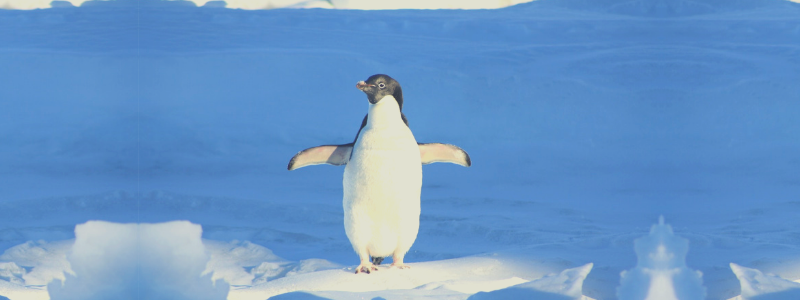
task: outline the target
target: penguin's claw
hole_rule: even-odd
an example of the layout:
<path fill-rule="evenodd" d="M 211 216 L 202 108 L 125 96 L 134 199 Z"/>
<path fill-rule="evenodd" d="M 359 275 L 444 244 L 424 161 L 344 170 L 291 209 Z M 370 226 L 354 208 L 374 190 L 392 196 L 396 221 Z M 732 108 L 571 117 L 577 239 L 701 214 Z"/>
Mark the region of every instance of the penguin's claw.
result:
<path fill-rule="evenodd" d="M 394 263 L 390 265 L 390 268 L 395 269 L 393 268 L 402 269 L 408 269 L 412 268 L 408 265 L 404 264 L 401 264 L 403 263 L 397 264 Z"/>
<path fill-rule="evenodd" d="M 356 269 L 355 274 L 363 273 L 370 274 L 372 270 L 373 271 L 377 271 L 379 269 L 371 263 L 361 263 Z"/>

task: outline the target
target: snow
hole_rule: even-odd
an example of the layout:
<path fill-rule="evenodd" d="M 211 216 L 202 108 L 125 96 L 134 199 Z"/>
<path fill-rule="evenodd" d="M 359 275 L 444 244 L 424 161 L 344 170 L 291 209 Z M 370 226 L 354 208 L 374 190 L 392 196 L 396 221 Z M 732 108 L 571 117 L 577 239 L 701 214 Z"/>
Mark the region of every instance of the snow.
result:
<path fill-rule="evenodd" d="M 621 284 L 617 291 L 617 295 L 620 300 L 633 299 L 667 300 L 672 299 L 676 300 L 706 299 L 706 290 L 702 283 L 702 273 L 689 269 L 686 264 L 686 257 L 688 252 L 689 241 L 680 237 L 675 236 L 671 226 L 666 224 L 662 215 L 658 224 L 652 226 L 648 236 L 637 239 L 634 243 L 638 260 L 636 268 L 621 273 Z"/>
<path fill-rule="evenodd" d="M 32 286 L 45 286 L 53 280 L 58 280 L 64 283 L 66 274 L 74 274 L 66 260 L 66 256 L 71 245 L 71 241 L 63 242 L 53 242 L 49 243 L 44 241 L 34 242 L 30 241 L 6 250 L 3 255 L 0 256 L 0 260 L 7 261 L 5 270 L 11 271 L 15 278 L 11 278 L 11 282 L 20 284 L 22 283 Z M 24 267 L 33 268 L 29 272 L 19 267 Z"/>
<path fill-rule="evenodd" d="M 520 276 L 537 277 L 535 270 L 522 270 L 511 256 L 501 255 L 463 258 L 412 264 L 413 270 L 390 269 L 384 266 L 372 276 L 353 276 L 353 267 L 344 267 L 326 260 L 315 258 L 294 262 L 278 257 L 269 249 L 249 242 L 201 240 L 201 226 L 184 221 L 150 224 L 124 224 L 99 221 L 91 221 L 75 227 L 75 240 L 51 242 L 27 243 L 10 248 L 0 258 L 5 261 L 1 274 L 10 279 L 0 282 L 6 286 L 2 294 L 12 299 L 106 299 L 127 295 L 127 299 L 263 299 L 283 294 L 300 291 L 334 299 L 348 299 L 355 293 L 396 297 L 414 289 L 421 295 L 466 298 L 473 294 L 480 299 L 494 299 L 499 296 L 479 292 L 511 293 L 525 295 L 535 292 L 543 295 L 581 297 L 582 283 L 592 267 L 592 263 L 531 281 L 507 274 L 526 274 Z M 33 267 L 29 273 L 18 265 Z M 46 286 L 48 292 L 35 288 Z"/>
<path fill-rule="evenodd" d="M 449 0 L 328 0 L 228 0 L 224 1 L 216 0 L 167 0 L 171 1 L 181 1 L 190 2 L 197 6 L 221 7 L 252 10 L 258 9 L 293 8 L 317 8 L 340 9 L 376 10 L 407 9 L 496 9 L 527 2 L 533 0 L 473 0 L 469 1 Z M 121 1 L 119 0 L 0 0 L 0 9 L 20 9 L 24 10 L 71 6 L 77 7 L 88 1 Z"/>
<path fill-rule="evenodd" d="M 574 299 L 583 300 L 590 299 L 582 295 L 583 282 L 591 270 L 593 265 L 592 263 L 579 267 L 565 270 L 558 274 L 551 274 L 539 279 L 529 282 L 516 285 L 503 289 L 492 289 L 493 291 L 486 293 L 478 293 L 468 298 L 473 300 L 487 299 Z"/>
<path fill-rule="evenodd" d="M 209 260 L 200 237 L 200 226 L 183 221 L 154 224 L 123 224 L 99 221 L 91 221 L 75 227 L 75 241 L 61 241 L 59 251 L 49 251 L 44 254 L 60 268 L 48 268 L 49 272 L 68 276 L 51 276 L 45 280 L 36 281 L 26 278 L 21 285 L 46 285 L 50 298 L 55 299 L 215 299 L 222 299 L 227 292 L 228 286 L 222 283 L 216 288 L 208 276 L 200 276 Z M 5 252 L 3 259 L 20 264 L 20 257 L 34 253 L 38 254 L 42 252 L 19 246 Z M 34 266 L 31 274 L 40 270 L 43 266 Z M 52 284 L 54 279 L 60 280 L 60 284 Z"/>
<path fill-rule="evenodd" d="M 0 296 L 67 298 L 134 290 L 171 297 L 190 286 L 210 297 L 277 297 L 466 299 L 480 293 L 552 293 L 524 285 L 592 263 L 580 293 L 595 299 L 616 299 L 622 271 L 636 275 L 638 256 L 635 240 L 649 236 L 652 223 L 663 214 L 674 236 L 689 242 L 666 242 L 662 253 L 686 257 L 680 270 L 700 271 L 708 300 L 722 300 L 740 296 L 748 290 L 729 266 L 733 263 L 793 281 L 800 279 L 799 220 L 800 86 L 800 9 L 796 3 L 780 0 L 629 1 L 540 0 L 494 10 L 229 9 L 178 1 L 118 0 L 34 10 L 0 10 L 0 250 L 26 250 L 0 259 Z M 286 163 L 298 151 L 312 146 L 352 142 L 368 104 L 354 83 L 376 73 L 387 73 L 404 85 L 404 110 L 417 141 L 454 144 L 468 151 L 474 164 L 470 169 L 443 163 L 424 166 L 420 233 L 406 260 L 413 268 L 357 276 L 350 271 L 358 262 L 342 226 L 342 167 L 316 166 L 287 172 Z M 131 257 L 140 257 L 149 277 L 131 275 Z M 89 271 L 110 276 L 104 285 L 79 275 Z M 155 232 L 139 225 L 170 223 L 169 230 Z M 169 259 L 173 247 L 186 254 L 186 260 Z M 153 237 L 138 244 L 130 236 L 143 232 Z M 577 289 L 568 272 L 561 287 Z M 685 282 L 673 277 L 676 297 Z M 109 247 L 107 256 L 92 256 L 94 250 Z M 646 290 L 651 282 L 642 282 L 631 289 Z"/>
<path fill-rule="evenodd" d="M 327 292 L 353 292 L 371 297 L 396 297 L 411 290 L 417 290 L 423 294 L 434 293 L 445 293 L 450 297 L 461 294 L 461 299 L 478 292 L 500 289 L 528 281 L 508 274 L 517 273 L 509 262 L 501 258 L 493 257 L 474 257 L 433 262 L 410 264 L 411 269 L 404 270 L 382 267 L 369 276 L 354 276 L 354 267 L 292 275 L 243 288 L 232 289 L 228 295 L 228 299 L 262 299 L 289 292 L 299 291 L 310 292 L 316 295 L 328 298 L 345 299 L 354 295 L 350 294 L 336 296 Z"/>
<path fill-rule="evenodd" d="M 773 274 L 764 274 L 759 270 L 740 266 L 731 262 L 730 267 L 740 282 L 741 286 L 741 300 L 756 299 L 760 300 L 775 299 L 797 299 L 800 295 L 800 283 L 794 282 Z"/>
<path fill-rule="evenodd" d="M 0 0 L 0 9 L 20 9 L 25 10 L 46 8 L 50 8 L 53 0 Z M 68 3 L 72 6 L 79 6 L 83 3 L 90 0 L 64 0 L 62 1 L 57 1 L 56 6 L 61 3 Z"/>

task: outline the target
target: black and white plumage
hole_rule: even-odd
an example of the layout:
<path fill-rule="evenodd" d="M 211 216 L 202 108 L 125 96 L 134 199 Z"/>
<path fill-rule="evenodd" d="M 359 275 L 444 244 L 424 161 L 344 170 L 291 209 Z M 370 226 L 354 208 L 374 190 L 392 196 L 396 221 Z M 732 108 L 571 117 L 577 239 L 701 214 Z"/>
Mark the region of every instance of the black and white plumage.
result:
<path fill-rule="evenodd" d="M 355 271 L 370 273 L 386 257 L 393 256 L 392 267 L 407 268 L 403 261 L 404 256 L 415 241 L 419 227 L 421 186 L 422 182 L 422 165 L 437 162 L 449 162 L 469 167 L 471 163 L 469 156 L 464 150 L 453 145 L 434 143 L 423 144 L 417 143 L 402 112 L 403 102 L 402 90 L 398 82 L 387 75 L 378 74 L 356 84 L 367 96 L 370 106 L 353 143 L 338 145 L 324 145 L 303 150 L 293 157 L 288 166 L 289 170 L 317 164 L 345 165 L 343 184 L 344 195 L 343 200 L 345 231 L 355 251 L 362 261 Z"/>

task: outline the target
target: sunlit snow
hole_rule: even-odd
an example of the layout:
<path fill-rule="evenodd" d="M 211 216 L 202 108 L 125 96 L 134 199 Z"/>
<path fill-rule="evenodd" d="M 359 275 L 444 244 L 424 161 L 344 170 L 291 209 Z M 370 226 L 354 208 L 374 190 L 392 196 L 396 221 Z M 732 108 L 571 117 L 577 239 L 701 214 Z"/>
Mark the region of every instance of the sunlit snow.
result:
<path fill-rule="evenodd" d="M 764 274 L 760 271 L 752 268 L 747 268 L 731 262 L 730 267 L 740 282 L 741 286 L 741 300 L 763 300 L 800 299 L 800 283 L 794 282 L 773 274 Z"/>

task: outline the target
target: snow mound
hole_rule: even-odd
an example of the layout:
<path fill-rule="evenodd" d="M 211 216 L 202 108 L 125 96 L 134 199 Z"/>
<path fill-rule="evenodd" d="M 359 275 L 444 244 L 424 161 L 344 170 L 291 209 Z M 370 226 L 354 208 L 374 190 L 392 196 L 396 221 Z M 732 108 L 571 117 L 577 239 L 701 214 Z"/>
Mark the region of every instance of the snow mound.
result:
<path fill-rule="evenodd" d="M 520 284 L 496 291 L 485 293 L 478 293 L 469 298 L 471 300 L 506 299 L 583 299 L 582 290 L 583 282 L 593 267 L 593 263 L 590 263 L 576 268 L 567 269 L 558 274 L 552 274 L 530 282 Z"/>
<path fill-rule="evenodd" d="M 53 0 L 0 0 L 0 9 L 16 9 L 25 10 L 47 8 L 54 7 L 50 4 L 52 4 Z M 79 6 L 83 3 L 90 0 L 61 0 L 54 2 L 61 3 L 68 3 L 74 6 Z"/>
<path fill-rule="evenodd" d="M 0 280 L 0 296 L 3 296 L 11 300 L 51 300 L 46 290 L 42 288 L 32 287 L 26 287 L 26 286 L 8 282 L 9 281 Z"/>
<path fill-rule="evenodd" d="M 51 285 L 47 287 L 53 299 L 223 299 L 228 289 L 225 284 L 212 285 L 212 281 L 201 275 L 209 259 L 201 240 L 202 229 L 199 225 L 181 221 L 153 224 L 122 224 L 99 221 L 92 221 L 76 226 L 75 231 L 76 240 L 67 258 L 75 273 L 75 277 L 69 277 L 62 287 Z"/>
<path fill-rule="evenodd" d="M 28 242 L 8 249 L 0 258 L 0 295 L 13 299 L 80 299 L 84 300 L 99 299 L 224 299 L 228 289 L 228 284 L 213 284 L 209 277 L 202 274 L 210 259 L 201 239 L 202 229 L 199 225 L 181 221 L 153 224 L 123 224 L 100 221 L 90 221 L 75 227 L 75 240 L 52 242 Z M 24 267 L 32 268 L 28 273 Z"/>
<path fill-rule="evenodd" d="M 740 282 L 741 288 L 741 300 L 770 300 L 793 299 L 800 299 L 800 283 L 795 282 L 785 279 L 773 274 L 764 274 L 759 270 L 740 266 L 731 262 L 730 267 Z"/>
<path fill-rule="evenodd" d="M 70 249 L 72 245 L 72 240 L 48 243 L 44 241 L 34 242 L 30 241 L 6 250 L 0 257 L 0 261 L 4 261 L 4 263 L 0 263 L 0 276 L 13 283 L 31 286 L 44 286 L 57 279 L 63 283 L 66 279 L 66 274 L 74 275 L 69 263 L 66 259 L 67 253 Z M 27 273 L 24 268 L 20 267 L 28 267 L 33 269 Z"/>
<path fill-rule="evenodd" d="M 638 259 L 637 266 L 633 269 L 621 272 L 621 284 L 618 288 L 617 295 L 621 300 L 637 299 L 660 300 L 677 300 L 706 299 L 706 289 L 702 284 L 702 273 L 688 268 L 685 262 L 688 251 L 688 240 L 674 235 L 672 228 L 664 223 L 663 217 L 661 217 L 658 224 L 652 226 L 649 235 L 635 240 L 635 250 Z"/>
<path fill-rule="evenodd" d="M 249 286 L 290 276 L 323 270 L 336 269 L 341 269 L 342 266 L 323 259 L 309 259 L 296 262 L 288 261 L 275 255 L 271 250 L 248 241 L 240 242 L 236 241 L 228 242 L 205 240 L 204 243 L 210 257 L 203 274 L 212 274 L 211 281 L 223 280 L 232 286 Z"/>
<path fill-rule="evenodd" d="M 251 285 L 256 277 L 268 273 L 266 270 L 271 268 L 265 266 L 278 266 L 284 262 L 284 260 L 276 256 L 268 249 L 251 243 L 247 241 L 241 243 L 234 241 L 228 243 L 216 241 L 206 240 L 204 242 L 207 252 L 211 255 L 203 274 L 212 274 L 211 281 L 223 280 L 231 285 Z M 246 266 L 252 268 L 250 272 L 245 271 Z"/>
<path fill-rule="evenodd" d="M 74 275 L 66 256 L 72 245 L 72 240 L 50 243 L 43 241 L 35 242 L 31 241 L 7 249 L 0 257 L 0 295 L 13 300 L 20 299 L 25 300 L 50 299 L 46 287 L 51 281 L 58 280 L 62 286 L 66 279 L 66 274 Z"/>

